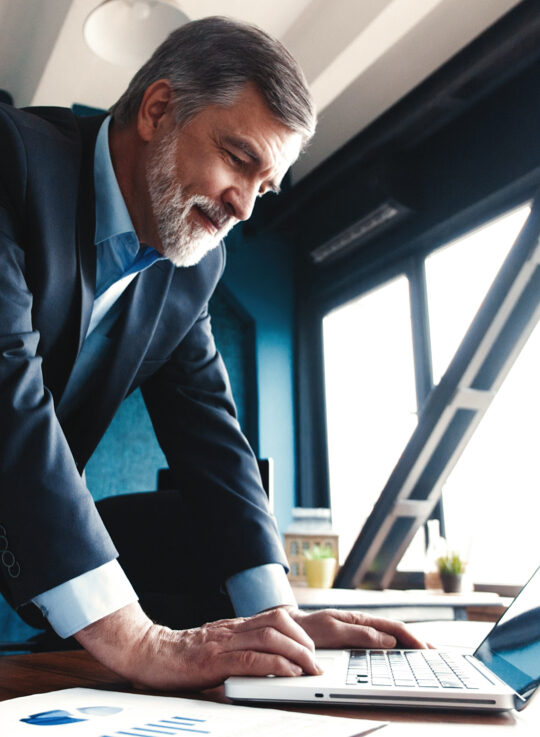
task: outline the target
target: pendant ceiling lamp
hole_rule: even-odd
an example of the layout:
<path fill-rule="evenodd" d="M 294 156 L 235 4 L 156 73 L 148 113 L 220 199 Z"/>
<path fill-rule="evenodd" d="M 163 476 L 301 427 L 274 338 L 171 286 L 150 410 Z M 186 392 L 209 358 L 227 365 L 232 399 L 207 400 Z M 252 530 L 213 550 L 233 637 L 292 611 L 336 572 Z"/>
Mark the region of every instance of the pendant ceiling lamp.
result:
<path fill-rule="evenodd" d="M 85 22 L 83 32 L 86 43 L 95 54 L 106 61 L 123 66 L 139 66 L 148 59 L 157 47 L 171 31 L 188 22 L 189 18 L 181 10 L 170 3 L 157 0 L 105 0 L 90 13 Z"/>

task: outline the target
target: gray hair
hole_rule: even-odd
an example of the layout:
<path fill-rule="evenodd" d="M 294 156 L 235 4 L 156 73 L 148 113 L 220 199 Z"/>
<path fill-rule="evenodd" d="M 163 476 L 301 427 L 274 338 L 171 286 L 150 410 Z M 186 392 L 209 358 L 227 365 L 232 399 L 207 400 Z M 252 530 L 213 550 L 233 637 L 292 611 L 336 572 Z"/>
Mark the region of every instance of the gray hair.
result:
<path fill-rule="evenodd" d="M 156 80 L 166 78 L 171 84 L 177 125 L 183 125 L 208 105 L 231 106 L 242 88 L 249 82 L 254 83 L 274 116 L 287 127 L 302 136 L 305 143 L 313 136 L 316 123 L 314 104 L 302 71 L 298 64 L 284 46 L 259 28 L 227 18 L 215 16 L 191 22 L 173 31 L 135 75 L 124 93 L 110 109 L 114 120 L 120 125 L 128 125 L 135 119 L 146 89 Z"/>

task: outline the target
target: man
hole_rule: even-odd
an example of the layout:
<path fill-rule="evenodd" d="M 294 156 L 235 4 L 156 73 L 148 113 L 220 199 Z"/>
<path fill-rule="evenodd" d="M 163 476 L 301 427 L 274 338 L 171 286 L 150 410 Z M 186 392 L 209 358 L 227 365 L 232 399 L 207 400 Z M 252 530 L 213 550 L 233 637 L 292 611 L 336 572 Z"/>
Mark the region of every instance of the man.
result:
<path fill-rule="evenodd" d="M 106 119 L 77 120 L 70 112 L 54 108 L 19 111 L 4 106 L 0 109 L 2 162 L 0 178 L 0 399 L 2 410 L 0 509 L 1 586 L 8 601 L 29 619 L 37 606 L 62 638 L 72 635 L 102 662 L 132 681 L 155 688 L 200 688 L 218 683 L 230 674 L 318 674 L 313 646 L 392 646 L 398 639 L 408 646 L 421 646 L 399 623 L 336 612 L 304 614 L 297 609 L 283 571 L 286 563 L 250 449 L 239 430 L 224 368 L 214 346 L 206 304 L 224 268 L 223 237 L 234 224 L 249 217 L 256 197 L 278 190 L 281 179 L 314 131 L 315 119 L 311 100 L 298 66 L 282 46 L 257 29 L 220 18 L 206 18 L 175 31 L 141 69 Z M 124 396 L 139 385 L 180 494 L 153 497 L 152 515 L 160 509 L 156 523 L 146 516 L 146 527 L 136 540 L 143 559 L 163 545 L 169 560 L 165 580 L 178 588 L 182 608 L 195 604 L 194 629 L 170 629 L 149 619 L 117 560 L 116 550 L 85 485 L 81 472 Z M 223 553 L 212 570 L 199 570 L 187 583 L 174 578 L 183 545 L 193 555 L 193 530 L 205 530 L 209 545 Z M 161 621 L 182 627 L 186 619 L 172 617 L 166 605 Z M 229 610 L 243 616 L 203 624 Z M 161 579 L 158 554 L 150 585 Z M 131 533 L 136 521 L 130 516 L 121 527 Z M 196 608 L 207 595 L 209 604 Z"/>

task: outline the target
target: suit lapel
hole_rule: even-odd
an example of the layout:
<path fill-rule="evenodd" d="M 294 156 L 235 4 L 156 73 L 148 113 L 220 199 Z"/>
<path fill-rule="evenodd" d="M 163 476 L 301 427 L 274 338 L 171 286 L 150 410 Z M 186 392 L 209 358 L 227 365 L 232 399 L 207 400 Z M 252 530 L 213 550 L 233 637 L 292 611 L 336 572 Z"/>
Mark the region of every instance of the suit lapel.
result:
<path fill-rule="evenodd" d="M 121 313 L 109 332 L 107 337 L 111 340 L 111 349 L 104 369 L 103 378 L 87 396 L 85 402 L 76 414 L 88 418 L 84 433 L 74 432 L 73 439 L 70 443 L 74 454 L 84 466 L 95 449 L 104 432 L 127 394 L 154 333 L 166 299 L 174 271 L 173 263 L 158 263 L 136 277 L 121 298 L 122 304 Z M 72 421 L 77 427 L 77 418 L 69 418 L 66 424 L 66 430 L 69 435 Z"/>
<path fill-rule="evenodd" d="M 119 318 L 112 327 L 108 336 L 114 344 L 112 363 L 109 369 L 110 386 L 118 387 L 124 385 L 127 391 L 139 367 L 157 326 L 175 269 L 172 263 L 163 261 L 155 264 L 145 271 L 137 275 L 122 297 L 122 309 Z"/>

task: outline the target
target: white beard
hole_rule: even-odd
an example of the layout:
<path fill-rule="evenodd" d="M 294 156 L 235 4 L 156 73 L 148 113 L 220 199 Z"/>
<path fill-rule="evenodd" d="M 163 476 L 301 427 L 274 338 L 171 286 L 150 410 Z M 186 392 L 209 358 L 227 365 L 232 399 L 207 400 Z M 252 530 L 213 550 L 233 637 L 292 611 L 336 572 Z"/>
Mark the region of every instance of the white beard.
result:
<path fill-rule="evenodd" d="M 187 267 L 197 264 L 209 251 L 217 246 L 234 225 L 234 221 L 222 207 L 209 198 L 202 195 L 185 196 L 183 187 L 178 183 L 178 174 L 176 166 L 176 151 L 177 147 L 176 130 L 172 130 L 158 143 L 155 150 L 150 156 L 146 172 L 148 189 L 161 243 L 161 253 L 177 266 Z M 218 231 L 212 234 L 201 224 L 187 218 L 194 205 L 204 212 L 218 227 Z"/>

